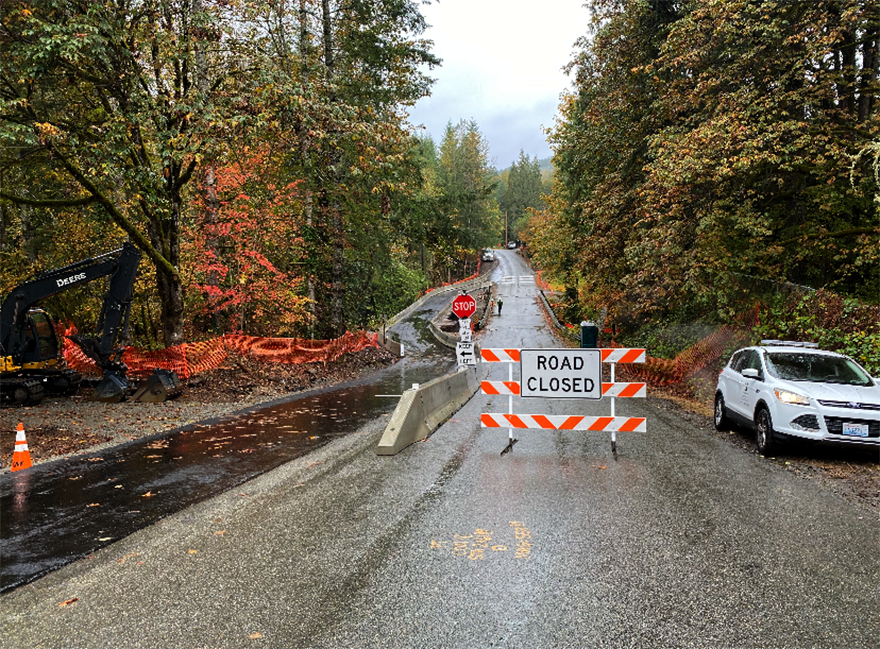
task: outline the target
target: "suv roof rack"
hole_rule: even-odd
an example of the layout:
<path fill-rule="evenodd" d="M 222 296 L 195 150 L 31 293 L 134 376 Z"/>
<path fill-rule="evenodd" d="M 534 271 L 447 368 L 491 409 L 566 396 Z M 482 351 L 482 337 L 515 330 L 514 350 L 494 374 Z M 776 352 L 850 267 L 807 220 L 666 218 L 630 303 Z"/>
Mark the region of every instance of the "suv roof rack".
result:
<path fill-rule="evenodd" d="M 818 343 L 810 342 L 790 341 L 766 339 L 759 342 L 763 346 L 785 346 L 805 348 L 814 349 L 818 349 L 819 347 Z"/>

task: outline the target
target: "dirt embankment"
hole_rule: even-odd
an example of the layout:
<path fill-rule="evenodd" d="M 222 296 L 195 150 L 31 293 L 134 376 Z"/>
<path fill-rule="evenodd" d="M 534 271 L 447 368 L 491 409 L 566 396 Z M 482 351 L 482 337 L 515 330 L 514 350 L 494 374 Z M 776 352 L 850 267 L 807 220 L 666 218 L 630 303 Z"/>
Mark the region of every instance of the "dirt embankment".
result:
<path fill-rule="evenodd" d="M 335 362 L 291 365 L 256 361 L 246 357 L 230 355 L 222 367 L 185 381 L 182 395 L 176 399 L 157 404 L 124 402 L 115 404 L 95 403 L 87 400 L 88 388 L 71 397 L 45 399 L 39 406 L 0 409 L 0 458 L 3 470 L 8 470 L 13 453 L 16 427 L 19 422 L 23 424 L 32 459 L 36 463 L 71 454 L 87 452 L 170 430 L 195 422 L 222 416 L 244 408 L 307 389 L 330 385 L 354 378 L 391 364 L 397 359 L 385 349 L 368 348 L 360 352 L 345 355 Z"/>

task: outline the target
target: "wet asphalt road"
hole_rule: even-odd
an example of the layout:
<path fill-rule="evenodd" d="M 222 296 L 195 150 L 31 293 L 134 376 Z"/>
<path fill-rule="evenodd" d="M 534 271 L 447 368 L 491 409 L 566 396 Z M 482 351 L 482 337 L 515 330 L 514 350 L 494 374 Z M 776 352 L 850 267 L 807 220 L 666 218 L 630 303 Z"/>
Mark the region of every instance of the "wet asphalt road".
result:
<path fill-rule="evenodd" d="M 1 597 L 4 647 L 536 647 L 875 648 L 880 634 L 880 522 L 877 515 L 694 428 L 661 400 L 618 400 L 618 414 L 646 415 L 649 432 L 618 434 L 619 460 L 612 459 L 607 433 L 517 431 L 520 442 L 503 458 L 507 430 L 479 428 L 479 413 L 503 411 L 507 397 L 476 396 L 430 438 L 391 458 L 374 455 L 383 423 L 379 419 L 233 489 L 174 514 L 82 560 Z M 498 275 L 505 310 L 477 340 L 485 347 L 554 346 L 538 310 L 530 274 L 514 254 L 501 254 Z M 605 415 L 607 403 L 514 399 L 516 412 Z M 481 367 L 496 379 L 507 379 L 505 366 Z"/>
<path fill-rule="evenodd" d="M 97 453 L 39 464 L 27 471 L 0 476 L 0 592 L 9 591 L 110 544 L 173 513 L 232 488 L 342 436 L 356 432 L 363 424 L 390 415 L 397 401 L 382 395 L 400 394 L 415 382 L 426 382 L 451 370 L 454 362 L 427 328 L 427 321 L 449 302 L 449 295 L 439 295 L 426 301 L 411 317 L 388 331 L 404 344 L 410 355 L 391 367 L 367 377 L 328 388 L 317 389 L 239 412 L 230 417 L 206 422 L 132 442 Z"/>

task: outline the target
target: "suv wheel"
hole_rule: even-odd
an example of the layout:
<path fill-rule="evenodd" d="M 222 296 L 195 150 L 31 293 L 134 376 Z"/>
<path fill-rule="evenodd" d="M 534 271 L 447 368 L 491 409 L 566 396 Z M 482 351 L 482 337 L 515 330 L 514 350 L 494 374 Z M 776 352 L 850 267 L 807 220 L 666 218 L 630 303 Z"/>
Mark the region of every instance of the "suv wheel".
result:
<path fill-rule="evenodd" d="M 721 431 L 728 430 L 730 423 L 729 419 L 727 416 L 725 404 L 722 394 L 718 392 L 715 397 L 714 410 L 714 423 L 716 430 Z"/>
<path fill-rule="evenodd" d="M 769 412 L 764 406 L 757 411 L 755 420 L 756 430 L 756 442 L 758 451 L 763 455 L 768 455 L 776 448 L 771 417 Z"/>

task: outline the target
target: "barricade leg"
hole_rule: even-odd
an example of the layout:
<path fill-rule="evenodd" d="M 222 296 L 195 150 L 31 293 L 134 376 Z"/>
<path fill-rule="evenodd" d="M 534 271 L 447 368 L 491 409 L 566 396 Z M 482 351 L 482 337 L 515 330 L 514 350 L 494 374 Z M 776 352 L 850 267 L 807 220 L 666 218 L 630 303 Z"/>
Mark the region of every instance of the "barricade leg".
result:
<path fill-rule="evenodd" d="M 513 427 L 508 427 L 508 445 L 502 450 L 501 455 L 502 456 L 513 450 L 513 446 L 519 440 L 513 438 Z M 513 394 L 508 394 L 508 414 L 513 414 Z M 508 381 L 512 383 L 513 379 L 512 375 L 513 369 L 513 363 L 508 363 Z"/>

